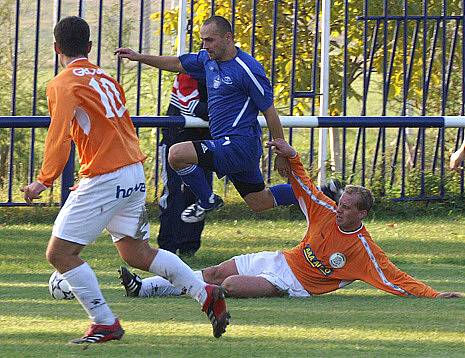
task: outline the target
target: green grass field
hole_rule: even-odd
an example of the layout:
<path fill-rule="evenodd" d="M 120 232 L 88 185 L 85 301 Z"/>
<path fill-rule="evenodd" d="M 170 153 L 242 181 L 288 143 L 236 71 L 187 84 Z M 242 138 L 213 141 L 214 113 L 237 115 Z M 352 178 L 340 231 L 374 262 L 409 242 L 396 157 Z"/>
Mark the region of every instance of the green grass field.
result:
<path fill-rule="evenodd" d="M 117 277 L 117 267 L 122 264 L 108 236 L 104 235 L 82 255 L 96 271 L 106 298 L 115 313 L 119 316 L 126 331 L 123 340 L 90 347 L 86 350 L 66 345 L 67 340 L 81 336 L 88 325 L 87 317 L 76 301 L 55 301 L 49 296 L 47 282 L 52 269 L 45 260 L 44 254 L 56 208 L 21 209 L 0 209 L 0 357 L 79 357 L 83 356 L 116 357 L 229 357 L 391 356 L 465 357 L 465 299 L 445 300 L 411 299 L 397 297 L 376 290 L 363 283 L 355 283 L 335 293 L 306 299 L 275 298 L 269 299 L 228 299 L 232 320 L 226 334 L 220 340 L 212 337 L 210 324 L 195 301 L 187 297 L 174 298 L 129 299 L 125 297 Z M 465 291 L 465 220 L 462 207 L 430 208 L 418 203 L 414 212 L 411 205 L 399 205 L 393 210 L 378 207 L 374 215 L 366 223 L 373 236 L 400 268 L 440 290 Z M 275 210 L 262 215 L 253 215 L 241 204 L 229 206 L 209 219 L 204 232 L 202 249 L 188 262 L 194 269 L 218 263 L 237 254 L 265 250 L 274 250 L 294 246 L 303 235 L 306 224 L 298 214 L 287 209 Z M 158 230 L 156 212 L 152 209 L 152 238 Z"/>

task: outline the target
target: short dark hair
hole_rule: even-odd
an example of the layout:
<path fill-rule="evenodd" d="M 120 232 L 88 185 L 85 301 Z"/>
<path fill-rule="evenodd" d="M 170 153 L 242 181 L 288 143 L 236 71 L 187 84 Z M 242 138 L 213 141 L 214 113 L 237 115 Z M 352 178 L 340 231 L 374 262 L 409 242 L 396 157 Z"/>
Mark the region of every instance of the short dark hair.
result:
<path fill-rule="evenodd" d="M 89 26 L 85 20 L 76 16 L 69 16 L 61 19 L 56 25 L 54 29 L 54 36 L 58 46 L 64 55 L 70 57 L 75 57 L 81 55 L 87 55 L 90 35 L 90 30 Z"/>
<path fill-rule="evenodd" d="M 213 23 L 215 24 L 221 35 L 223 35 L 227 33 L 228 32 L 233 33 L 232 27 L 230 22 L 222 16 L 214 15 L 209 18 L 205 21 L 203 25 L 207 25 Z"/>
<path fill-rule="evenodd" d="M 370 190 L 362 186 L 354 185 L 347 185 L 344 190 L 344 192 L 350 194 L 354 194 L 358 196 L 358 199 L 356 205 L 358 210 L 366 210 L 368 214 L 369 213 L 374 203 L 374 198 Z"/>

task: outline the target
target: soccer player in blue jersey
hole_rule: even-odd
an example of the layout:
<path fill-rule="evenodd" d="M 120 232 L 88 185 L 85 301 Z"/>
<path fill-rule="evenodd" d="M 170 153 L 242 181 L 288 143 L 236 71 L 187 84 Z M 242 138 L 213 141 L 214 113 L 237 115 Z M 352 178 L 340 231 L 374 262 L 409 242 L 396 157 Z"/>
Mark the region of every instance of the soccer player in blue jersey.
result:
<path fill-rule="evenodd" d="M 259 166 L 260 158 L 262 154 L 261 129 L 257 119 L 259 110 L 263 113 L 272 137 L 284 139 L 283 129 L 273 102 L 273 92 L 262 65 L 251 56 L 235 46 L 231 24 L 222 16 L 213 16 L 205 21 L 200 30 L 203 48 L 200 52 L 193 54 L 184 54 L 179 57 L 167 56 L 156 56 L 141 54 L 127 48 L 119 48 L 115 52 L 120 57 L 150 65 L 167 71 L 186 73 L 197 79 L 205 79 L 207 86 L 210 130 L 213 140 L 191 141 L 179 143 L 171 147 L 169 154 L 169 164 L 181 177 L 183 181 L 197 197 L 198 201 L 187 208 L 182 214 L 182 219 L 186 222 L 197 222 L 202 220 L 207 212 L 221 207 L 224 203 L 219 196 L 214 194 L 203 172 L 203 168 L 215 171 L 219 177 L 227 176 L 251 209 L 257 213 L 278 205 L 289 205 L 297 202 L 289 184 L 281 184 L 266 189 Z M 275 167 L 281 175 L 287 177 L 289 170 L 288 162 L 278 155 L 275 162 Z"/>

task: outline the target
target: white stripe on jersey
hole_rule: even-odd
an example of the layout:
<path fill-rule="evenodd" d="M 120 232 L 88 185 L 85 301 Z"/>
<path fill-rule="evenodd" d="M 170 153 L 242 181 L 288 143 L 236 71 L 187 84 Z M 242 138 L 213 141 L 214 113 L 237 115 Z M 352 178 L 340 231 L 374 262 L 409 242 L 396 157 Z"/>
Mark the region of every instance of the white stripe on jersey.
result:
<path fill-rule="evenodd" d="M 83 108 L 79 107 L 78 106 L 75 110 L 75 119 L 76 117 L 78 123 L 82 130 L 83 130 L 84 134 L 89 135 L 89 133 L 91 129 L 91 122 L 89 117 L 87 113 Z"/>
<path fill-rule="evenodd" d="M 264 95 L 264 90 L 263 88 L 258 81 L 249 68 L 239 57 L 236 57 L 235 59 L 247 73 L 254 83 L 259 90 L 262 95 Z"/>
<path fill-rule="evenodd" d="M 177 92 L 172 92 L 172 95 L 177 97 L 176 98 L 180 101 L 186 103 L 188 103 L 191 99 L 199 97 L 199 93 L 198 90 L 195 90 L 190 94 L 186 96 L 185 96 L 178 90 L 175 91 Z"/>
<path fill-rule="evenodd" d="M 377 261 L 373 253 L 370 248 L 366 239 L 362 234 L 358 234 L 357 236 L 362 243 L 365 248 L 370 259 L 375 267 L 375 268 L 378 273 L 378 274 L 385 285 L 392 288 L 393 289 L 406 295 L 409 295 L 406 291 L 391 282 L 386 278 Z"/>
<path fill-rule="evenodd" d="M 240 112 L 236 118 L 232 125 L 232 127 L 235 127 L 245 111 L 250 101 L 250 97 L 248 97 L 247 100 L 244 105 Z"/>
<path fill-rule="evenodd" d="M 162 144 L 159 149 L 161 159 L 162 169 L 161 176 L 163 184 L 163 193 L 159 200 L 159 204 L 162 208 L 166 209 L 168 204 L 167 201 L 170 194 L 168 184 L 168 175 L 166 165 L 170 165 L 168 164 L 167 155 L 166 144 Z"/>
<path fill-rule="evenodd" d="M 336 213 L 336 209 L 331 205 L 322 200 L 318 199 L 307 185 L 305 185 L 303 181 L 297 176 L 293 173 L 293 175 L 296 180 L 302 188 L 308 194 L 312 201 L 316 202 L 315 203 L 328 209 L 334 213 Z"/>

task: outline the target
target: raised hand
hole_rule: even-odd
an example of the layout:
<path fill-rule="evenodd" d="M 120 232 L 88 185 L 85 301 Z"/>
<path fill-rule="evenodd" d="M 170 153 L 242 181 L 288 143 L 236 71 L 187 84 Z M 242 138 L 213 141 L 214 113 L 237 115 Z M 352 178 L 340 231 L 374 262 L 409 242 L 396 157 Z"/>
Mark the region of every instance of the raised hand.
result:
<path fill-rule="evenodd" d="M 116 55 L 120 58 L 126 58 L 132 61 L 139 61 L 140 57 L 141 59 L 141 54 L 129 48 L 119 48 L 115 50 L 114 53 Z"/>

